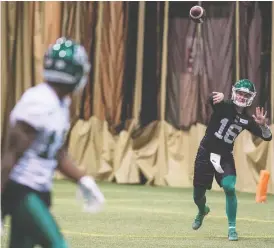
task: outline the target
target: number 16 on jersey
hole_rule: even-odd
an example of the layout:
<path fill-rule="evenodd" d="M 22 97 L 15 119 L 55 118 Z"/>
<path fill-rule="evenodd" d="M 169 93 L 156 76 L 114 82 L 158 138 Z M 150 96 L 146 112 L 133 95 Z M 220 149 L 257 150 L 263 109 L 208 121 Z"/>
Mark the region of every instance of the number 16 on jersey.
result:
<path fill-rule="evenodd" d="M 221 125 L 219 129 L 215 134 L 216 137 L 221 140 L 223 139 L 226 143 L 231 144 L 232 144 L 241 131 L 242 131 L 242 127 L 234 123 L 229 126 L 226 132 L 225 131 L 226 128 L 229 121 L 227 118 L 225 118 L 221 120 Z"/>

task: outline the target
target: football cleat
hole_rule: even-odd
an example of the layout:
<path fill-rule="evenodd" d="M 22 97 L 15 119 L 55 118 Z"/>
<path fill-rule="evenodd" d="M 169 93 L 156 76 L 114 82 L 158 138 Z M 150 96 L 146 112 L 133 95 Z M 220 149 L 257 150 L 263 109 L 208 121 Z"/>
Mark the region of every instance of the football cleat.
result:
<path fill-rule="evenodd" d="M 238 235 L 235 228 L 230 228 L 228 233 L 228 237 L 229 241 L 238 241 Z"/>
<path fill-rule="evenodd" d="M 199 229 L 202 225 L 204 218 L 210 211 L 210 208 L 207 206 L 205 206 L 205 208 L 204 213 L 201 213 L 199 212 L 194 221 L 192 225 L 193 230 L 195 230 Z"/>

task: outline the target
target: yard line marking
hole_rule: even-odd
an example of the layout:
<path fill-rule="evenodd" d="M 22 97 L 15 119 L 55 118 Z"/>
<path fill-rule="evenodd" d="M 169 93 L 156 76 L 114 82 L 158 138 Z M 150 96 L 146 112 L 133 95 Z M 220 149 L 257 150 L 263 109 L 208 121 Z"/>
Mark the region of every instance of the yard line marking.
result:
<path fill-rule="evenodd" d="M 153 199 L 149 198 L 140 200 L 140 197 L 139 199 L 135 198 L 109 198 L 105 200 L 108 202 L 141 202 L 148 201 L 153 203 L 154 202 L 163 202 L 167 203 L 172 202 L 179 202 L 177 203 L 183 202 L 192 203 L 194 204 L 193 200 L 185 199 Z M 66 198 L 57 197 L 53 199 L 55 200 L 53 201 L 66 201 L 70 202 L 71 201 L 75 201 L 75 199 L 71 198 L 70 199 Z M 225 204 L 225 200 L 211 200 L 210 203 L 215 204 Z M 255 203 L 247 200 L 238 200 L 238 203 L 241 204 L 253 204 Z"/>
<path fill-rule="evenodd" d="M 183 215 L 189 217 L 193 217 L 193 216 L 185 214 L 184 212 L 173 211 L 161 210 L 158 209 L 158 210 L 149 209 L 132 207 L 124 207 L 120 206 L 122 207 L 110 207 L 112 208 L 116 208 L 122 210 L 139 211 L 154 213 L 159 214 L 176 214 Z M 238 217 L 237 220 L 247 221 L 252 222 L 269 223 L 274 223 L 274 220 L 265 220 L 257 219 L 246 217 Z M 227 216 L 218 216 L 210 215 L 211 214 L 207 215 L 207 218 L 218 218 L 227 219 Z"/>
<path fill-rule="evenodd" d="M 120 212 L 125 211 L 133 211 L 149 213 L 158 214 L 163 214 L 180 215 L 185 216 L 191 218 L 194 216 L 190 215 L 189 215 L 184 212 L 175 211 L 171 211 L 160 209 L 156 209 L 154 208 L 150 209 L 144 208 L 130 207 L 118 206 L 114 206 L 106 205 L 105 212 L 112 212 L 113 210 L 117 213 L 116 209 L 120 210 Z M 237 217 L 237 221 L 257 222 L 258 223 L 274 223 L 274 220 L 269 220 L 257 219 L 250 217 Z M 227 216 L 215 215 L 210 214 L 206 216 L 209 219 L 227 219 Z M 72 205 L 78 206 L 77 202 L 76 202 Z M 52 207 L 54 208 L 58 206 L 58 204 L 56 204 Z"/>
<path fill-rule="evenodd" d="M 175 239 L 173 238 L 180 239 L 210 239 L 223 238 L 227 238 L 227 235 L 213 235 L 215 236 L 207 235 L 165 235 L 161 234 L 155 235 L 156 234 L 149 235 L 145 235 L 125 234 L 108 234 L 104 233 L 84 232 L 80 232 L 63 229 L 60 231 L 64 234 L 81 236 L 92 237 L 106 237 L 127 238 L 156 238 Z M 274 239 L 274 235 L 242 235 L 241 234 L 240 239 Z M 5 228 L 10 227 L 9 225 L 5 224 Z M 6 231 L 3 236 L 7 235 Z"/>
<path fill-rule="evenodd" d="M 227 235 L 216 235 L 212 236 L 208 235 L 203 236 L 197 235 L 161 235 L 163 234 L 155 235 L 144 235 L 124 234 L 112 234 L 96 233 L 78 232 L 66 230 L 65 229 L 61 231 L 65 234 L 82 236 L 99 237 L 110 237 L 129 238 L 162 238 L 171 239 L 175 238 L 180 239 L 185 239 L 187 238 L 192 239 L 196 239 L 211 238 L 209 239 L 216 238 L 227 238 Z M 274 235 L 264 235 L 266 236 L 260 235 L 255 235 L 257 236 L 249 235 L 242 235 L 244 236 L 240 236 L 240 238 L 247 239 L 274 239 Z"/>

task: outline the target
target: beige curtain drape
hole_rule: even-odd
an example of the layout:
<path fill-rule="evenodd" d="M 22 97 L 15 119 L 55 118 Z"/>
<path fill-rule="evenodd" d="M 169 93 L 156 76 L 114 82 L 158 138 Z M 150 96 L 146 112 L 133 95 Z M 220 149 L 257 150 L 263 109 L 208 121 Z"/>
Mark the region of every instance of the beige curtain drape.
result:
<path fill-rule="evenodd" d="M 1 2 L 1 38 L 2 36 L 1 47 L 3 53 L 2 57 L 1 88 L 1 120 L 2 118 L 1 124 L 2 148 L 5 143 L 5 134 L 7 131 L 7 123 L 9 118 L 9 114 L 16 102 L 21 96 L 22 92 L 36 83 L 35 80 L 36 72 L 39 66 L 39 63 L 35 64 L 34 58 L 39 56 L 33 48 L 37 43 L 37 39 L 34 39 L 34 34 L 37 38 L 39 32 L 33 32 L 39 30 L 39 23 L 35 24 L 35 20 L 39 19 L 39 14 L 35 14 L 35 10 L 40 7 L 42 7 L 40 3 L 35 3 L 29 4 L 25 2 Z"/>
<path fill-rule="evenodd" d="M 206 126 L 199 123 L 195 123 L 190 126 L 188 131 L 178 130 L 166 121 L 166 93 L 168 86 L 167 70 L 170 65 L 167 59 L 167 55 L 170 51 L 167 45 L 167 38 L 171 33 L 172 24 L 168 17 L 171 10 L 171 2 L 165 1 L 164 7 L 163 41 L 161 47 L 161 87 L 159 97 L 160 119 L 149 124 L 136 135 L 132 135 L 139 122 L 141 108 L 142 90 L 143 83 L 142 78 L 143 62 L 147 55 L 143 53 L 143 48 L 146 41 L 144 37 L 146 2 L 138 2 L 138 18 L 136 60 L 136 73 L 134 85 L 134 96 L 133 119 L 128 129 L 117 133 L 113 130 L 120 122 L 123 98 L 122 81 L 124 71 L 125 41 L 127 30 L 124 26 L 128 17 L 122 2 L 1 2 L 2 67 L 1 80 L 2 97 L 1 104 L 1 136 L 3 145 L 10 111 L 25 89 L 41 82 L 42 78 L 42 65 L 44 49 L 60 35 L 68 35 L 77 40 L 82 42 L 91 55 L 92 67 L 91 79 L 86 89 L 85 110 L 85 120 L 78 120 L 79 112 L 79 98 L 77 104 L 73 105 L 72 113 L 75 123 L 72 129 L 69 144 L 69 150 L 80 168 L 99 180 L 105 180 L 120 183 L 139 183 L 144 182 L 148 185 L 165 185 L 173 187 L 192 187 L 193 169 L 195 157 L 199 143 L 204 134 Z M 245 131 L 237 138 L 234 152 L 238 174 L 236 188 L 241 191 L 255 192 L 260 170 L 266 168 L 271 174 L 268 191 L 274 194 L 274 141 L 268 142 L 263 142 Z M 272 71 L 271 88 L 272 93 L 274 88 L 274 79 Z M 272 113 L 274 108 L 274 94 L 271 95 Z M 273 113 L 271 129 L 274 134 Z M 213 189 L 220 190 L 215 183 Z M 274 42 L 272 37 L 272 52 L 274 46 Z M 93 53 L 91 46 L 95 47 Z"/>
<path fill-rule="evenodd" d="M 146 184 L 161 185 L 166 185 L 174 187 L 192 187 L 192 182 L 194 161 L 199 144 L 204 134 L 206 126 L 201 124 L 192 125 L 188 131 L 177 130 L 169 124 L 162 118 L 158 121 L 151 123 L 147 126 L 136 136 L 131 136 L 131 129 L 123 131 L 117 135 L 112 134 L 108 129 L 108 125 L 106 121 L 100 120 L 95 116 L 86 121 L 79 121 L 73 130 L 70 142 L 70 150 L 76 160 L 81 168 L 97 178 L 101 180 L 114 181 L 118 183 L 141 183 L 144 179 Z M 245 131 L 237 138 L 234 152 L 238 175 L 237 186 L 237 190 L 248 192 L 255 192 L 260 170 L 265 169 L 272 172 L 274 163 L 273 156 L 273 141 L 269 142 L 263 142 L 259 139 L 255 139 L 249 132 Z M 134 112 L 134 116 L 138 120 L 140 108 L 140 92 L 142 92 L 140 83 L 141 76 L 138 74 L 135 85 L 135 92 L 134 101 L 135 105 Z M 161 85 L 161 116 L 165 115 L 166 90 L 164 78 Z M 141 62 L 142 36 L 138 36 L 137 55 L 137 67 Z M 143 32 L 142 12 L 145 8 L 145 4 L 139 6 L 139 35 Z M 274 178 L 271 173 L 268 191 L 274 194 Z M 162 69 L 163 79 L 165 76 L 165 49 L 163 49 Z M 215 182 L 212 189 L 216 190 L 221 190 Z M 164 10 L 168 11 L 168 5 L 166 5 Z M 271 128 L 273 132 L 274 127 L 272 124 Z"/>
<path fill-rule="evenodd" d="M 123 10 L 123 2 L 99 2 L 97 31 L 98 39 L 96 47 L 96 56 L 95 65 L 96 69 L 94 81 L 94 86 L 95 96 L 93 105 L 94 109 L 93 114 L 102 120 L 107 120 L 110 129 L 114 132 L 116 126 L 120 124 L 122 102 L 123 98 L 123 94 L 122 87 L 124 71 L 125 46 L 126 30 L 123 26 L 126 16 Z"/>
<path fill-rule="evenodd" d="M 2 20 L 1 25 L 1 32 L 2 36 L 1 49 L 4 54 L 2 62 L 2 69 L 1 78 L 2 82 L 1 87 L 2 93 L 2 107 L 1 111 L 2 117 L 2 134 L 5 133 L 8 116 L 15 103 L 26 89 L 34 85 L 39 83 L 43 80 L 41 72 L 42 72 L 42 59 L 46 47 L 58 37 L 60 32 L 58 26 L 60 14 L 59 2 L 1 2 L 1 16 Z"/>

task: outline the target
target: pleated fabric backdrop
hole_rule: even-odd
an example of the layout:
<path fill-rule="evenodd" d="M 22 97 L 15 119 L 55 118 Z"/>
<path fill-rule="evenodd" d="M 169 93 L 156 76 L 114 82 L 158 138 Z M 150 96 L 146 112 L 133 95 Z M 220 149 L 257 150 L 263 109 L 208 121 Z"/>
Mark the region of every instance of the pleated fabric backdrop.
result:
<path fill-rule="evenodd" d="M 226 97 L 230 97 L 231 86 L 236 79 L 247 77 L 255 82 L 258 92 L 256 104 L 266 107 L 270 114 L 271 129 L 274 133 L 274 66 L 273 59 L 274 35 L 273 27 L 273 4 L 269 2 L 255 2 L 248 5 L 237 2 L 204 2 L 203 5 L 207 11 L 208 19 L 203 25 L 194 25 L 188 18 L 189 8 L 198 2 L 165 2 L 1 2 L 2 66 L 2 109 L 1 148 L 4 147 L 9 113 L 25 89 L 43 81 L 41 74 L 43 54 L 47 46 L 61 35 L 69 36 L 83 44 L 88 51 L 92 65 L 89 82 L 81 97 L 75 97 L 72 106 L 72 126 L 69 138 L 69 149 L 78 166 L 98 179 L 121 183 L 144 183 L 150 185 L 164 185 L 176 187 L 192 187 L 194 161 L 197 149 L 208 122 L 211 109 L 206 103 L 208 94 L 214 90 L 224 92 Z M 260 170 L 267 169 L 271 174 L 269 192 L 274 193 L 274 143 L 255 138 L 249 132 L 243 132 L 237 139 L 234 150 L 238 176 L 237 189 L 241 191 L 255 192 Z M 270 15 L 261 15 L 266 9 Z M 215 183 L 213 189 L 220 190 Z M 63 177 L 57 173 L 56 178 Z"/>

